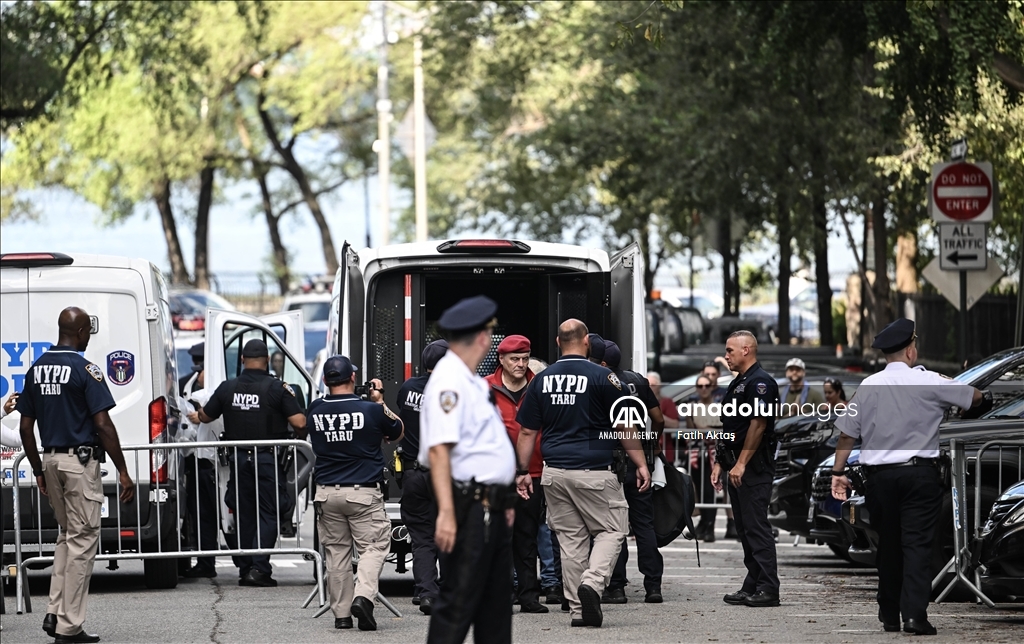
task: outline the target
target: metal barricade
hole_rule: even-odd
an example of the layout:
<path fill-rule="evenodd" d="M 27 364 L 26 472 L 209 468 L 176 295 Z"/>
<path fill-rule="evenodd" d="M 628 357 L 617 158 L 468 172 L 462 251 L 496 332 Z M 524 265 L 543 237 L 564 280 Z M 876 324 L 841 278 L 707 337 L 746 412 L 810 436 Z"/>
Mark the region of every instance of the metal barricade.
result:
<path fill-rule="evenodd" d="M 128 504 L 119 503 L 121 484 L 116 482 L 113 497 L 105 492 L 96 560 L 112 561 L 113 570 L 117 560 L 175 560 L 180 558 L 296 554 L 315 563 L 316 589 L 303 604 L 304 609 L 318 596 L 321 608 L 326 604 L 322 555 L 316 548 L 302 546 L 301 527 L 305 507 L 299 503 L 300 492 L 313 493 L 312 489 L 301 490 L 300 484 L 309 487 L 309 470 L 300 471 L 298 454 L 302 454 L 310 467 L 315 460 L 310 443 L 299 440 L 274 441 L 228 441 L 163 443 L 121 446 L 128 464 L 134 461 L 135 498 Z M 37 487 L 33 486 L 36 555 L 23 557 L 23 532 L 30 535 L 34 529 L 22 526 L 20 471 L 25 453 L 15 459 L 13 466 L 13 498 L 17 613 L 31 612 L 31 603 L 24 581 L 25 569 L 34 564 L 52 563 L 54 556 L 44 554 L 44 543 L 55 543 L 59 528 L 43 526 L 43 503 Z M 205 448 L 219 450 L 213 469 L 215 494 L 217 498 L 215 517 L 203 517 L 199 476 L 193 476 L 195 508 L 186 507 L 188 496 L 181 467 L 160 471 L 163 466 L 200 458 L 196 453 L 171 459 L 182 450 L 195 450 Z M 260 500 L 260 482 L 269 483 L 268 467 L 273 471 L 275 533 L 272 544 L 267 544 L 260 529 L 260 515 L 267 516 L 267 498 Z M 240 547 L 241 482 L 250 480 L 255 503 L 245 506 L 246 521 L 254 521 L 255 547 Z M 297 515 L 294 538 L 282 536 L 282 490 L 295 501 L 287 519 Z M 197 543 L 185 548 L 182 532 L 183 517 L 194 509 L 197 523 L 190 532 L 195 534 Z M 214 521 L 217 529 L 216 548 L 202 548 L 203 521 Z M 230 548 L 227 527 L 234 526 L 235 544 Z M 239 477 L 240 464 L 253 472 Z M 270 455 L 273 461 L 260 463 L 260 454 Z M 281 542 L 293 538 L 296 545 L 285 547 Z M 174 478 L 164 477 L 168 470 L 179 474 Z M 222 535 L 228 548 L 219 547 Z M 136 453 L 136 459 L 127 458 L 129 453 Z M 222 474 L 225 459 L 228 472 Z M 229 510 L 222 511 L 222 500 Z M 140 471 L 140 461 L 147 471 Z M 149 459 L 138 453 L 149 453 Z"/>
<path fill-rule="evenodd" d="M 986 470 L 996 469 L 996 488 L 1001 492 L 1004 488 L 1004 472 L 1006 468 L 1003 451 L 1012 448 L 1016 450 L 1016 479 L 1012 483 L 1024 477 L 1024 440 L 995 440 L 984 443 L 978 448 L 973 457 L 967 455 L 973 446 L 953 438 L 950 442 L 951 474 L 951 486 L 954 538 L 954 554 L 932 582 L 933 589 L 939 586 L 947 574 L 953 573 L 953 578 L 934 601 L 941 602 L 959 585 L 965 586 L 980 602 L 991 608 L 996 605 L 981 589 L 980 543 L 982 531 L 982 511 L 988 512 L 989 508 L 983 508 L 982 490 L 986 481 Z M 973 534 L 968 523 L 967 496 L 970 492 L 966 481 L 969 463 L 972 458 L 974 462 L 973 517 Z M 985 453 L 998 448 L 999 454 L 994 463 L 985 460 Z"/>
<path fill-rule="evenodd" d="M 728 497 L 728 486 L 723 483 L 725 490 L 720 493 L 714 490 L 710 480 L 710 473 L 713 466 L 714 445 L 709 445 L 706 439 L 691 439 L 686 436 L 703 430 L 681 429 L 667 429 L 663 432 L 662 451 L 668 463 L 691 476 L 695 488 L 697 509 L 732 509 Z M 723 497 L 722 502 L 717 501 L 719 496 Z"/>

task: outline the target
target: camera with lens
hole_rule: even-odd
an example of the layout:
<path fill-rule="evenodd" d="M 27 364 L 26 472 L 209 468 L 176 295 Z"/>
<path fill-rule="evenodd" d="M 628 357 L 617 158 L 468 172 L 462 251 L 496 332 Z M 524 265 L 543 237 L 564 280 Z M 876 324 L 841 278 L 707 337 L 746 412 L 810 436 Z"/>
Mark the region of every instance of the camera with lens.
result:
<path fill-rule="evenodd" d="M 383 388 L 377 389 L 372 382 L 361 385 L 356 385 L 354 389 L 354 394 L 365 400 L 369 398 L 370 393 L 375 390 L 383 393 Z"/>

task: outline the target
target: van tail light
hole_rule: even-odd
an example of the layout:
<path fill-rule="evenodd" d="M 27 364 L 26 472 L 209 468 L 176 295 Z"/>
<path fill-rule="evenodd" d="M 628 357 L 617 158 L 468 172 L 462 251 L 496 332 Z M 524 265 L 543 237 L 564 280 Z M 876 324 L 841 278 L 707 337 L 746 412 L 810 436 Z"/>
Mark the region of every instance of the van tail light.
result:
<path fill-rule="evenodd" d="M 26 253 L 8 253 L 0 255 L 0 266 L 7 268 L 30 268 L 44 266 L 64 266 L 73 264 L 73 258 L 65 254 L 59 253 L 50 253 L 40 252 L 36 253 L 28 252 Z"/>
<path fill-rule="evenodd" d="M 149 418 L 150 440 L 151 444 L 167 443 L 167 400 L 162 396 L 149 403 Z M 159 450 L 151 450 L 151 484 L 164 484 L 168 481 L 167 462 L 167 455 L 165 451 Z"/>
<path fill-rule="evenodd" d="M 497 253 L 529 253 L 532 248 L 523 242 L 512 240 L 482 239 L 484 240 L 456 240 L 443 242 L 437 248 L 437 252 L 442 253 L 492 254 Z"/>

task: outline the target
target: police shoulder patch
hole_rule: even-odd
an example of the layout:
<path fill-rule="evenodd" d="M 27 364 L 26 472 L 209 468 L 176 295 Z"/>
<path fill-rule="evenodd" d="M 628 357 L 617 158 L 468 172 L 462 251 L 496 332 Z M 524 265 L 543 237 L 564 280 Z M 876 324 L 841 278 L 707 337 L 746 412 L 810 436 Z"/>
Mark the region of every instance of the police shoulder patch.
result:
<path fill-rule="evenodd" d="M 613 373 L 609 373 L 607 377 L 609 381 L 616 389 L 621 390 L 622 388 L 621 383 L 618 377 Z"/>
<path fill-rule="evenodd" d="M 89 374 L 94 379 L 99 382 L 103 382 L 103 372 L 101 368 L 95 364 L 89 362 L 85 367 L 85 369 Z"/>
<path fill-rule="evenodd" d="M 296 395 L 292 387 L 287 383 L 282 382 L 283 387 L 285 391 L 292 395 L 294 398 Z"/>
<path fill-rule="evenodd" d="M 444 390 L 440 392 L 439 399 L 440 406 L 445 413 L 449 413 L 458 403 L 458 393 L 451 390 Z"/>
<path fill-rule="evenodd" d="M 759 382 L 756 386 L 756 390 L 758 394 L 763 395 L 767 393 L 767 385 L 763 382 Z"/>

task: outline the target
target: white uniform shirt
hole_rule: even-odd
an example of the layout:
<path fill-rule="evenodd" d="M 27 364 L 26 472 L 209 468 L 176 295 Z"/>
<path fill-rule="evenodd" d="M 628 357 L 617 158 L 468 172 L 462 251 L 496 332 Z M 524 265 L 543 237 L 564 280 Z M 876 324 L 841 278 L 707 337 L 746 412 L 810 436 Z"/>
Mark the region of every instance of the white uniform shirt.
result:
<path fill-rule="evenodd" d="M 450 350 L 436 365 L 423 393 L 420 432 L 419 462 L 429 464 L 429 449 L 433 446 L 448 443 L 454 444 L 451 453 L 451 471 L 453 479 L 461 481 L 475 480 L 484 484 L 511 484 L 515 474 L 515 457 L 513 448 L 504 424 L 497 409 L 490 401 L 490 387 L 484 379 L 472 373 L 458 355 Z"/>
<path fill-rule="evenodd" d="M 954 405 L 964 409 L 970 408 L 973 402 L 974 388 L 927 370 L 920 366 L 912 368 L 901 362 L 892 362 L 882 371 L 865 378 L 859 386 L 845 415 L 838 418 L 835 425 L 843 434 L 862 439 L 860 463 L 868 465 L 896 464 L 906 462 L 915 457 L 933 458 L 939 455 L 939 427 L 946 409 Z"/>
<path fill-rule="evenodd" d="M 212 423 L 200 423 L 197 428 L 183 416 L 183 423 L 189 424 L 189 429 L 182 432 L 184 439 L 188 441 L 205 442 L 219 441 L 219 431 L 224 424 L 220 417 Z M 198 374 L 194 374 L 186 384 L 184 388 L 184 399 L 179 406 L 183 411 L 187 413 L 196 411 L 187 400 L 194 400 L 202 406 L 206 406 L 213 393 L 205 389 L 192 390 L 198 380 Z M 205 459 L 213 462 L 217 462 L 217 448 L 211 447 L 183 450 L 186 456 L 190 456 L 195 450 L 199 459 Z"/>

